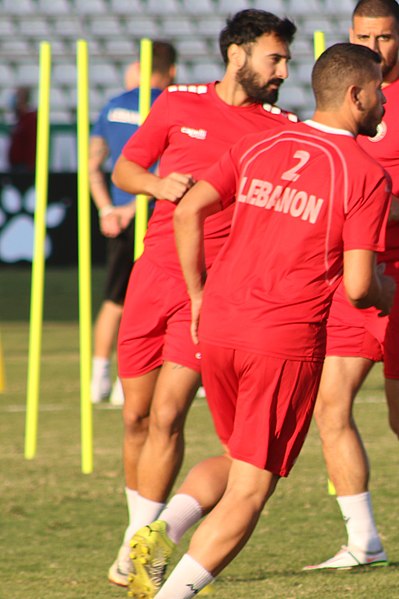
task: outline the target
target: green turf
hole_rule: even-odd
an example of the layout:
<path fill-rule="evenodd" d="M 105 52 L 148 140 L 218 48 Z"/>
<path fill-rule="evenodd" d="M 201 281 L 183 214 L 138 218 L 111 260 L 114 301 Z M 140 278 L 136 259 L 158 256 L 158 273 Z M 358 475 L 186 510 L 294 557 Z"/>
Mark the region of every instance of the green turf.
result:
<path fill-rule="evenodd" d="M 6 312 L 3 311 L 5 292 L 1 286 L 1 333 L 7 380 L 6 392 L 0 396 L 0 471 L 1 475 L 0 528 L 0 599 L 111 599 L 126 596 L 126 592 L 107 583 L 106 572 L 116 553 L 126 520 L 121 461 L 122 420 L 120 410 L 103 405 L 94 408 L 94 474 L 81 475 L 80 464 L 79 372 L 78 332 L 73 294 L 76 271 L 57 271 L 48 273 L 47 304 L 46 312 L 59 320 L 46 319 L 44 323 L 38 446 L 37 457 L 30 462 L 23 458 L 28 332 L 28 325 L 20 311 L 23 304 L 23 289 L 29 288 L 29 278 L 21 271 L 6 271 L 7 278 L 19 300 L 8 290 Z M 304 449 L 291 476 L 282 482 L 264 512 L 254 535 L 245 549 L 217 580 L 215 599 L 337 599 L 348 597 L 359 599 L 399 599 L 399 532 L 397 523 L 398 465 L 397 441 L 388 429 L 386 410 L 381 389 L 381 370 L 376 367 L 359 399 L 356 412 L 372 464 L 372 493 L 377 522 L 392 563 L 391 567 L 350 572 L 302 573 L 302 566 L 331 556 L 346 539 L 335 500 L 327 495 L 326 477 L 316 430 L 312 427 Z M 187 452 L 181 477 L 192 464 L 218 450 L 205 402 L 196 399 L 189 417 L 187 427 Z M 101 277 L 100 272 L 94 274 L 94 289 L 99 290 Z M 185 549 L 189 534 L 180 549 Z"/>

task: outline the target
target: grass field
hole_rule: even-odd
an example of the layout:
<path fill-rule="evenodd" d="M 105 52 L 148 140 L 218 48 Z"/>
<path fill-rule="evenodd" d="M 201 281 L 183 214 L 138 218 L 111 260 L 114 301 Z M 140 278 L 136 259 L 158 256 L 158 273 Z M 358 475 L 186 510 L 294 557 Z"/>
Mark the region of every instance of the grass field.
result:
<path fill-rule="evenodd" d="M 94 408 L 94 474 L 82 475 L 80 469 L 79 363 L 76 284 L 76 271 L 49 271 L 47 278 L 41 383 L 38 451 L 36 459 L 27 462 L 23 456 L 28 336 L 29 274 L 26 270 L 6 270 L 0 271 L 0 325 L 7 381 L 5 394 L 0 395 L 0 472 L 1 480 L 0 525 L 0 599 L 115 599 L 126 596 L 125 591 L 107 584 L 106 573 L 119 545 L 126 520 L 121 461 L 122 420 L 120 410 L 101 405 Z M 218 579 L 214 599 L 337 599 L 348 597 L 359 599 L 399 599 L 398 456 L 397 441 L 389 430 L 381 386 L 381 370 L 376 367 L 359 398 L 356 412 L 372 465 L 372 487 L 375 515 L 392 565 L 387 568 L 327 573 L 302 573 L 302 566 L 330 557 L 346 539 L 336 501 L 327 495 L 325 474 L 318 437 L 314 425 L 291 477 L 282 482 L 264 512 L 254 535 L 245 549 Z M 182 476 L 192 464 L 219 450 L 205 402 L 196 399 L 187 423 L 187 451 Z M 94 313 L 99 304 L 102 271 L 94 271 L 93 276 Z M 180 551 L 186 547 L 186 537 Z"/>

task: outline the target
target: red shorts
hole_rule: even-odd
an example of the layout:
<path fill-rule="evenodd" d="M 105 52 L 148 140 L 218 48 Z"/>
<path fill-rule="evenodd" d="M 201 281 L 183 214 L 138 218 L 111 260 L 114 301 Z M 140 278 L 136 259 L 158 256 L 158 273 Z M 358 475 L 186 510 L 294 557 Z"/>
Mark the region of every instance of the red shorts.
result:
<path fill-rule="evenodd" d="M 318 390 L 323 362 L 304 362 L 280 359 L 226 348 L 202 342 L 201 346 L 202 358 L 202 377 L 216 430 L 222 443 L 227 446 L 232 457 L 281 476 L 287 476 L 300 452 L 308 431 Z"/>
<path fill-rule="evenodd" d="M 346 298 L 342 285 L 338 288 L 333 300 L 327 326 L 327 341 L 326 356 L 346 356 L 367 358 L 375 362 L 384 360 L 384 374 L 386 378 L 399 379 L 399 264 L 394 263 L 387 266 L 386 273 L 395 278 L 397 286 L 394 305 L 389 317 L 379 317 L 377 309 L 373 308 L 362 310 L 354 308 Z"/>
<path fill-rule="evenodd" d="M 164 273 L 162 269 L 143 255 L 135 264 L 129 281 L 118 338 L 118 363 L 119 377 L 130 378 L 142 375 L 161 365 L 165 361 L 174 362 L 200 372 L 200 356 L 198 348 L 193 342 L 190 335 L 191 307 L 184 280 Z"/>

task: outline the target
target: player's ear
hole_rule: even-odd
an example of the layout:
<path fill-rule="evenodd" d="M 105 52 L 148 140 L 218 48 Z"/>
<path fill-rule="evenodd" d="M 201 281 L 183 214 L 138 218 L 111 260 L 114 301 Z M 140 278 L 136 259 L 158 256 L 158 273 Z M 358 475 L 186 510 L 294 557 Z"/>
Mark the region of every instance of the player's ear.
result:
<path fill-rule="evenodd" d="M 171 65 L 169 68 L 169 77 L 171 82 L 175 81 L 176 77 L 176 72 L 177 70 L 176 65 Z"/>
<path fill-rule="evenodd" d="M 351 104 L 359 110 L 363 110 L 362 87 L 361 87 L 357 85 L 353 85 L 348 88 L 348 92 L 347 92 L 351 102 Z"/>
<path fill-rule="evenodd" d="M 242 67 L 245 62 L 245 55 L 246 57 L 245 51 L 241 45 L 235 44 L 231 44 L 227 50 L 228 64 L 232 65 L 238 69 Z"/>
<path fill-rule="evenodd" d="M 349 31 L 349 39 L 350 43 L 355 43 L 355 36 L 354 32 L 352 28 L 350 28 Z"/>

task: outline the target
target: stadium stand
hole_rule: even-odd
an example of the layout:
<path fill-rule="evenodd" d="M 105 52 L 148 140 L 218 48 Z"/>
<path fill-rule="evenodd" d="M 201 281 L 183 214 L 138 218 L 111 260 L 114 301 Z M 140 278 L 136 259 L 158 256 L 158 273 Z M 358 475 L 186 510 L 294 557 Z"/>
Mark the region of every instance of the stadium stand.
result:
<path fill-rule="evenodd" d="M 124 69 L 133 58 L 138 56 L 140 37 L 165 38 L 175 43 L 179 51 L 178 82 L 200 82 L 216 78 L 223 72 L 216 38 L 228 15 L 244 8 L 260 8 L 292 17 L 298 25 L 297 38 L 293 46 L 290 81 L 284 85 L 280 98 L 283 106 L 297 111 L 302 118 L 309 116 L 313 108 L 309 84 L 309 75 L 313 61 L 312 33 L 316 28 L 326 32 L 327 44 L 345 39 L 350 16 L 354 4 L 351 0 L 0 0 L 0 123 L 6 123 L 9 116 L 7 99 L 18 85 L 37 85 L 39 46 L 41 39 L 51 42 L 53 59 L 51 120 L 57 119 L 61 123 L 73 123 L 76 115 L 76 95 L 75 48 L 77 39 L 86 39 L 89 43 L 90 67 L 90 114 L 92 121 L 108 97 L 122 90 Z"/>

